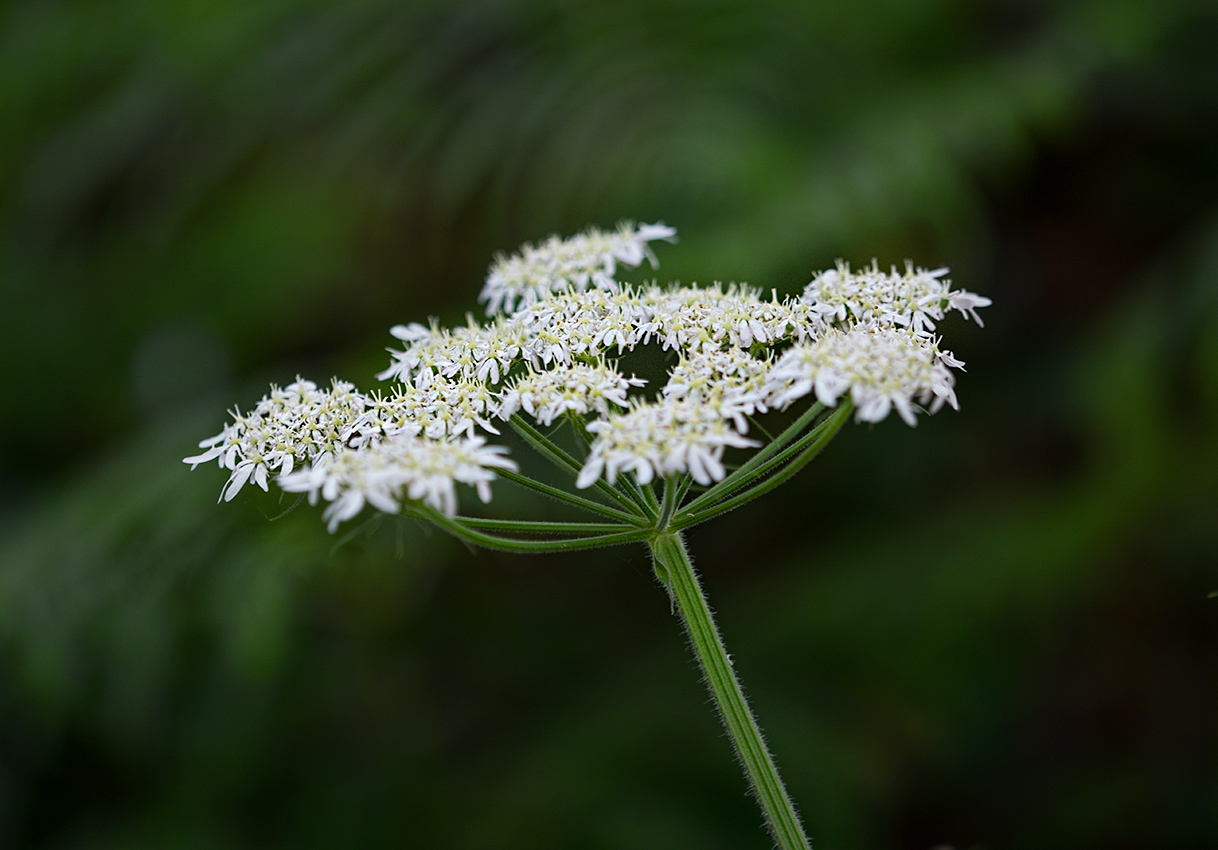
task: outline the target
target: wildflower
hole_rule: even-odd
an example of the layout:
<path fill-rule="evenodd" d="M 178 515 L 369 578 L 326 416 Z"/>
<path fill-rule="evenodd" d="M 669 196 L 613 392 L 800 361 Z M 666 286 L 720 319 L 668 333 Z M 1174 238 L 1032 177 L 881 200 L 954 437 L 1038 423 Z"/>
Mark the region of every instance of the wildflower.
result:
<path fill-rule="evenodd" d="M 519 302 L 527 306 L 554 293 L 566 290 L 582 292 L 591 287 L 615 292 L 617 285 L 614 276 L 618 262 L 630 267 L 638 266 L 647 258 L 654 269 L 659 264 L 647 243 L 657 240 L 675 241 L 676 230 L 660 223 L 635 227 L 632 222 L 622 222 L 615 232 L 605 232 L 593 227 L 582 233 L 564 240 L 554 236 L 538 246 L 525 244 L 518 254 L 510 256 L 498 255 L 489 270 L 486 282 L 478 300 L 486 303 L 487 315 L 514 312 Z"/>
<path fill-rule="evenodd" d="M 433 322 L 430 328 L 417 323 L 395 326 L 389 330 L 392 335 L 408 344 L 402 352 L 390 349 L 392 360 L 390 367 L 376 376 L 381 380 L 396 380 L 426 389 L 437 378 L 473 379 L 497 383 L 520 357 L 527 330 L 519 323 L 499 319 L 486 326 L 479 325 L 470 314 L 466 326 L 450 330 L 440 328 Z"/>
<path fill-rule="evenodd" d="M 766 412 L 765 382 L 772 364 L 770 357 L 756 358 L 737 348 L 722 350 L 701 350 L 683 358 L 672 371 L 662 393 L 665 398 L 689 400 L 699 403 L 715 411 L 721 418 L 733 420 L 738 433 L 746 433 L 745 416 Z"/>
<path fill-rule="evenodd" d="M 347 430 L 366 406 L 368 399 L 355 390 L 352 384 L 334 379 L 330 390 L 319 390 L 313 382 L 298 378 L 295 382 L 282 389 L 272 385 L 271 392 L 258 402 L 251 413 L 244 415 L 234 409 L 233 419 L 220 434 L 199 443 L 208 451 L 183 459 L 193 469 L 200 463 L 217 460 L 220 466 L 232 472 L 221 492 L 220 500 L 231 501 L 246 483 L 251 482 L 267 492 L 268 475 L 274 472 L 288 473 L 297 465 L 337 451 L 344 443 Z"/>
<path fill-rule="evenodd" d="M 399 384 L 388 398 L 376 394 L 367 404 L 368 409 L 350 425 L 354 435 L 350 445 L 356 447 L 370 437 L 387 437 L 405 431 L 436 439 L 461 435 L 472 437 L 475 433 L 475 426 L 495 435 L 499 433 L 489 420 L 498 409 L 498 400 L 486 384 L 475 379 L 456 379 L 434 378 L 421 388 L 412 384 Z"/>
<path fill-rule="evenodd" d="M 836 268 L 816 274 L 803 291 L 802 301 L 829 321 L 841 324 L 846 322 L 911 327 L 919 333 L 934 331 L 936 321 L 943 320 L 945 309 L 955 309 L 983 324 L 975 309 L 992 303 L 989 299 L 964 290 L 951 290 L 946 268 L 927 270 L 914 267 L 908 260 L 903 274 L 892 268 L 891 273 L 881 272 L 875 262 L 859 271 L 852 272 L 848 264 L 839 261 Z"/>
<path fill-rule="evenodd" d="M 609 416 L 591 423 L 586 428 L 596 435 L 575 485 L 580 488 L 590 487 L 602 474 L 611 486 L 623 472 L 632 472 L 639 483 L 645 485 L 657 477 L 688 473 L 701 485 L 720 480 L 726 475 L 721 460 L 725 447 L 753 447 L 761 444 L 741 435 L 712 407 L 690 399 L 663 398 L 653 403 L 635 403 L 628 412 Z"/>
<path fill-rule="evenodd" d="M 851 403 L 858 421 L 880 422 L 894 409 L 911 426 L 916 424 L 915 405 L 957 407 L 953 370 L 964 367 L 934 336 L 936 325 L 952 309 L 977 322 L 989 298 L 951 287 L 945 268 L 881 272 L 877 263 L 853 273 L 846 263 L 816 275 L 798 298 L 765 297 L 749 286 L 622 286 L 614 277 L 618 265 L 657 264 L 649 242 L 676 239 L 672 227 L 624 223 L 611 233 L 592 228 L 566 240 L 556 237 L 494 261 L 481 294 L 490 319 L 447 330 L 436 323 L 396 325 L 389 332 L 403 344 L 379 378 L 395 382 L 389 392 L 366 395 L 336 378 L 327 391 L 304 379 L 271 391 L 247 415 L 234 410 L 231 422 L 184 461 L 193 467 L 213 459 L 230 472 L 220 497 L 229 501 L 250 481 L 265 491 L 272 474 L 282 490 L 329 503 L 322 514 L 330 533 L 369 506 L 382 512 L 427 516 L 463 540 L 500 549 L 532 552 L 582 549 L 626 541 L 647 542 L 658 575 L 682 617 L 716 702 L 775 838 L 786 848 L 809 846 L 747 707 L 683 544 L 683 530 L 759 496 L 799 471 L 844 424 Z M 490 484 L 503 475 L 532 490 L 613 522 L 490 519 L 458 516 L 457 483 L 473 487 L 484 504 L 491 498 Z M 506 421 L 580 489 L 597 486 L 599 501 L 521 475 L 503 446 L 486 443 L 495 419 Z M 813 404 L 729 476 L 723 459 L 727 450 L 762 446 L 748 435 L 751 418 L 811 395 L 826 407 L 850 400 L 830 416 Z M 673 365 L 664 384 L 650 399 L 634 393 L 648 382 L 622 373 L 615 358 L 648 343 L 660 347 Z M 518 414 L 522 411 L 544 427 L 569 418 L 581 445 L 593 435 L 582 462 Z M 686 501 L 691 480 L 707 488 Z M 665 477 L 662 498 L 650 485 Z"/>
<path fill-rule="evenodd" d="M 651 314 L 637 292 L 628 286 L 615 291 L 562 292 L 523 308 L 512 316 L 509 322 L 520 327 L 526 337 L 521 344 L 522 356 L 537 369 L 552 363 L 570 363 L 574 358 L 595 356 L 612 352 L 619 354 L 647 341 L 642 327 Z"/>
<path fill-rule="evenodd" d="M 726 345 L 747 349 L 755 343 L 770 345 L 791 339 L 802 339 L 815 333 L 823 323 L 818 313 L 800 302 L 789 300 L 779 301 L 775 293 L 771 301 L 762 300 L 757 291 L 746 286 L 730 285 L 726 290 L 718 283 L 708 287 L 647 288 L 641 295 L 640 301 L 646 305 L 651 319 L 640 328 L 648 335 L 655 334 L 665 349 L 689 351 L 704 348 L 719 348 Z"/>
<path fill-rule="evenodd" d="M 567 412 L 583 415 L 594 411 L 603 417 L 609 414 L 611 404 L 625 408 L 627 404 L 627 393 L 631 387 L 643 387 L 647 381 L 636 377 L 626 378 L 603 361 L 590 364 L 579 363 L 558 366 L 547 371 L 532 371 L 516 380 L 503 395 L 498 411 L 499 417 L 506 419 L 522 408 L 544 426 L 548 426 L 557 418 Z"/>
<path fill-rule="evenodd" d="M 957 407 L 952 370 L 964 365 L 939 347 L 935 326 L 952 309 L 975 321 L 990 299 L 952 287 L 944 268 L 882 272 L 876 263 L 853 272 L 845 262 L 814 276 L 798 297 L 781 298 L 742 284 L 699 286 L 620 285 L 614 278 L 617 267 L 656 263 L 650 242 L 676 239 L 672 227 L 626 222 L 609 232 L 592 228 L 567 239 L 553 238 L 494 261 L 480 296 L 491 318 L 445 329 L 436 322 L 395 325 L 389 333 L 402 343 L 379 378 L 393 383 L 388 392 L 365 395 L 338 379 L 326 391 L 303 379 L 268 394 L 247 415 L 234 410 L 231 422 L 186 463 L 216 461 L 230 473 L 220 498 L 229 501 L 250 481 L 265 491 L 274 475 L 285 489 L 325 498 L 331 530 L 369 505 L 384 511 L 399 511 L 403 499 L 423 501 L 450 515 L 456 510 L 456 483 L 471 484 L 486 499 L 494 468 L 515 468 L 484 436 L 522 411 L 544 427 L 571 416 L 594 438 L 575 482 L 580 489 L 630 473 L 644 486 L 657 477 L 687 474 L 704 486 L 724 478 L 723 452 L 760 445 L 748 436 L 750 418 L 812 394 L 825 405 L 835 405 L 848 392 L 859 421 L 882 421 L 894 408 L 907 423 L 915 425 L 915 405 Z M 616 358 L 649 343 L 661 347 L 675 362 L 666 381 L 651 398 L 632 397 L 647 382 L 619 371 Z"/>
<path fill-rule="evenodd" d="M 768 375 L 764 390 L 768 403 L 781 409 L 812 392 L 823 405 L 834 406 L 842 394 L 849 389 L 858 421 L 879 422 L 894 408 L 908 425 L 916 425 L 912 403 L 916 397 L 921 404 L 931 403 L 930 412 L 935 413 L 945 402 L 958 409 L 951 368 L 961 369 L 964 364 L 938 348 L 938 341 L 909 328 L 859 325 L 845 330 L 831 329 L 816 341 L 794 346 L 780 358 Z"/>
<path fill-rule="evenodd" d="M 399 513 L 403 490 L 407 499 L 422 502 L 450 516 L 456 513 L 457 499 L 454 485 L 458 482 L 474 486 L 481 500 L 487 503 L 491 497 L 489 485 L 496 477 L 495 468 L 516 470 L 515 463 L 503 455 L 507 448 L 486 445 L 483 437 L 448 440 L 434 440 L 402 433 L 356 450 L 345 450 L 319 458 L 311 467 L 279 476 L 278 483 L 283 490 L 308 494 L 310 504 L 315 504 L 319 495 L 331 504 L 322 515 L 332 533 L 340 523 L 357 515 L 367 503 L 385 513 Z"/>

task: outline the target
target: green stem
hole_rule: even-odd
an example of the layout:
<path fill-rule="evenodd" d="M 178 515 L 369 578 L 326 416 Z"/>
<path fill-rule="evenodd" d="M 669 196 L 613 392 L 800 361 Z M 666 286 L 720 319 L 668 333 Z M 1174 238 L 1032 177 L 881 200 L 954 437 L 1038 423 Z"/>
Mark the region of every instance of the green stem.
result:
<path fill-rule="evenodd" d="M 700 498 L 696 501 L 704 507 L 723 500 L 745 488 L 751 488 L 772 471 L 803 452 L 810 445 L 819 441 L 826 432 L 831 430 L 836 431 L 834 425 L 840 420 L 831 415 L 776 455 L 749 470 L 748 480 L 736 480 L 732 487 L 724 489 L 716 494 L 712 494 L 715 498 L 708 500 Z M 696 503 L 691 503 L 686 512 L 692 508 L 697 513 Z"/>
<path fill-rule="evenodd" d="M 579 534 L 595 534 L 637 530 L 639 526 L 620 523 L 587 523 L 556 521 L 539 521 L 494 519 L 463 516 L 455 516 L 451 519 L 471 529 L 510 531 L 522 533 Z"/>
<path fill-rule="evenodd" d="M 640 486 L 628 475 L 618 476 L 615 488 L 626 495 L 640 510 L 643 515 L 650 521 L 654 521 L 658 513 L 657 504 L 653 493 L 649 493 L 650 500 L 644 495 L 644 491 L 648 489 Z M 590 453 L 593 440 L 581 416 L 571 411 L 567 411 L 566 415 L 578 443 L 583 450 L 585 459 Z"/>
<path fill-rule="evenodd" d="M 578 477 L 583 465 L 527 422 L 519 414 L 515 414 L 508 420 L 511 427 L 535 449 L 548 460 L 563 470 Z M 641 509 L 629 498 L 610 486 L 602 479 L 598 479 L 594 485 L 599 492 L 616 502 L 630 513 L 641 514 Z"/>
<path fill-rule="evenodd" d="M 680 532 L 658 534 L 649 543 L 658 574 L 662 577 L 675 601 L 714 700 L 742 763 L 754 794 L 764 813 L 768 828 L 782 850 L 810 850 L 810 844 L 741 688 L 686 550 Z"/>
<path fill-rule="evenodd" d="M 800 452 L 796 458 L 780 471 L 746 490 L 712 507 L 699 511 L 688 510 L 694 503 L 682 509 L 670 526 L 675 530 L 684 529 L 731 510 L 774 489 L 796 474 L 805 465 L 812 460 L 837 433 L 847 420 L 851 407 L 850 402 L 843 402 L 835 412 L 820 426 L 757 471 L 758 476 L 764 474 L 796 452 Z"/>
<path fill-rule="evenodd" d="M 679 488 L 676 493 L 675 498 L 677 505 L 680 505 L 690 489 L 693 483 L 692 476 L 686 475 L 681 477 Z"/>
<path fill-rule="evenodd" d="M 728 476 L 692 501 L 684 510 L 696 512 L 703 507 L 708 506 L 751 480 L 757 468 L 767 461 L 789 443 L 824 410 L 824 406 L 816 401 L 800 417 L 769 443 Z"/>
<path fill-rule="evenodd" d="M 555 487 L 537 481 L 510 470 L 497 469 L 496 474 L 500 477 L 524 487 L 588 511 L 635 525 L 643 524 L 645 520 L 636 513 L 629 513 L 589 500 Z"/>
<path fill-rule="evenodd" d="M 649 485 L 640 485 L 632 478 L 631 474 L 622 474 L 617 478 L 618 483 L 627 493 L 648 519 L 654 521 L 658 515 L 658 504 L 653 491 Z"/>
<path fill-rule="evenodd" d="M 655 483 L 654 481 L 645 486 L 641 486 L 646 501 L 645 508 L 653 512 L 658 517 L 661 511 L 661 505 L 659 500 L 656 495 Z"/>
<path fill-rule="evenodd" d="M 685 491 L 681 481 L 675 476 L 669 476 L 664 479 L 663 501 L 660 508 L 656 526 L 659 530 L 667 528 L 671 522 L 679 502 Z M 683 481 L 688 481 L 691 476 L 682 476 Z"/>
<path fill-rule="evenodd" d="M 449 533 L 469 543 L 487 548 L 522 553 L 541 553 L 565 551 L 575 551 L 646 540 L 655 531 L 645 528 L 638 528 L 620 532 L 586 536 L 557 540 L 517 540 L 484 533 L 469 527 L 459 520 L 425 505 L 403 507 L 403 514 L 432 522 Z"/>

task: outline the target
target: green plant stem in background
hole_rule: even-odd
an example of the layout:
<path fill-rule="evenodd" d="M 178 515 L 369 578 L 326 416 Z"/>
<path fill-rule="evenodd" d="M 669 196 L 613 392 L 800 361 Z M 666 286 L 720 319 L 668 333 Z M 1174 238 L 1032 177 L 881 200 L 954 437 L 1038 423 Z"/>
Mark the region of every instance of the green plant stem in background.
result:
<path fill-rule="evenodd" d="M 684 545 L 680 532 L 660 533 L 649 541 L 658 577 L 666 584 L 680 614 L 713 697 L 773 836 L 781 850 L 809 850 L 810 844 L 741 688 Z"/>

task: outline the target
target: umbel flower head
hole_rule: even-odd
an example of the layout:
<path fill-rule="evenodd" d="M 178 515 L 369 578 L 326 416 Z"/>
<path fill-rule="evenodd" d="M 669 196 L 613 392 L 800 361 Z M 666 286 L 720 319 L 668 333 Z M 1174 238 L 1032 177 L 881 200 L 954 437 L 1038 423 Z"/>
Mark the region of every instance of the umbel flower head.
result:
<path fill-rule="evenodd" d="M 505 421 L 567 470 L 576 489 L 596 488 L 614 499 L 623 487 L 645 487 L 657 479 L 689 478 L 689 484 L 712 488 L 731 474 L 725 453 L 764 446 L 749 429 L 754 418 L 811 396 L 825 409 L 848 403 L 858 421 L 878 422 L 894 411 L 912 426 L 918 412 L 957 406 L 953 371 L 963 367 L 936 335 L 937 324 L 953 309 L 976 321 L 990 299 L 952 287 L 944 268 L 881 271 L 875 263 L 854 273 L 846 263 L 815 275 L 798 296 L 784 298 L 745 286 L 630 285 L 617 279 L 618 269 L 658 263 L 649 243 L 675 240 L 676 231 L 667 225 L 623 223 L 609 233 L 593 228 L 568 239 L 553 238 L 494 259 L 481 294 L 489 318 L 453 328 L 417 323 L 393 326 L 389 332 L 402 344 L 378 378 L 389 383 L 386 391 L 367 394 L 336 378 L 326 390 L 305 379 L 272 390 L 245 415 L 236 409 L 221 433 L 199 444 L 204 452 L 185 459 L 192 467 L 213 460 L 230 473 L 220 498 L 230 501 L 250 481 L 265 491 L 273 479 L 283 490 L 329 501 L 325 516 L 332 531 L 367 506 L 389 513 L 430 509 L 445 517 L 457 516 L 457 483 L 473 487 L 484 502 L 490 499 L 490 484 L 505 474 L 526 485 L 504 445 L 487 443 Z M 654 387 L 618 366 L 621 356 L 649 344 L 663 353 L 671 367 L 665 384 Z M 569 424 L 584 443 L 581 458 L 562 454 L 528 419 L 544 430 Z M 772 445 L 759 454 L 787 458 Z M 768 472 L 778 461 L 754 462 Z"/>

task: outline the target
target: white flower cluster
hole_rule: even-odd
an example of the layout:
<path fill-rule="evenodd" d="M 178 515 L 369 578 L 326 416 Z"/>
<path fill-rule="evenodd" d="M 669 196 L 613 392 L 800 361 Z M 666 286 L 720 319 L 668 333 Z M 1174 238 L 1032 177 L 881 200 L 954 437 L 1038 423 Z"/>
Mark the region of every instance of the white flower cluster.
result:
<path fill-rule="evenodd" d="M 389 396 L 373 395 L 367 402 L 368 410 L 353 423 L 352 445 L 357 447 L 369 438 L 375 439 L 404 432 L 423 435 L 431 439 L 454 438 L 458 436 L 473 437 L 477 426 L 490 433 L 499 433 L 489 420 L 498 410 L 499 400 L 486 383 L 470 379 L 460 380 L 433 379 L 424 389 L 409 384 L 398 385 Z"/>
<path fill-rule="evenodd" d="M 767 411 L 766 382 L 773 363 L 769 356 L 755 357 L 737 348 L 723 350 L 703 349 L 683 358 L 670 373 L 668 382 L 662 390 L 663 398 L 670 400 L 687 400 L 712 410 L 722 419 L 732 421 L 741 435 L 748 431 L 744 417 Z"/>
<path fill-rule="evenodd" d="M 312 503 L 319 493 L 333 503 L 324 514 L 332 532 L 340 522 L 355 516 L 366 502 L 385 512 L 397 512 L 401 491 L 451 515 L 456 508 L 454 481 L 473 485 L 484 502 L 490 498 L 488 483 L 496 478 L 492 468 L 515 469 L 515 464 L 502 456 L 503 447 L 485 445 L 485 438 L 471 434 L 474 422 L 490 427 L 477 415 L 478 395 L 440 394 L 438 382 L 425 390 L 404 386 L 389 399 L 358 393 L 351 384 L 335 379 L 330 390 L 319 390 L 313 382 L 299 379 L 284 389 L 273 387 L 247 416 L 234 411 L 232 422 L 219 434 L 198 444 L 207 451 L 184 460 L 192 467 L 213 460 L 232 472 L 221 492 L 221 499 L 231 501 L 248 481 L 268 491 L 268 474 L 278 473 L 277 483 L 287 492 L 308 492 Z"/>
<path fill-rule="evenodd" d="M 296 466 L 342 450 L 350 427 L 363 410 L 366 400 L 351 384 L 335 379 L 330 390 L 319 390 L 313 382 L 298 378 L 295 382 L 282 389 L 272 385 L 271 392 L 259 401 L 251 413 L 243 415 L 237 409 L 232 412 L 232 421 L 217 435 L 198 444 L 207 451 L 183 460 L 193 468 L 214 459 L 232 473 L 221 491 L 221 500 L 231 501 L 245 484 L 251 481 L 266 492 L 269 473 L 289 473 Z"/>
<path fill-rule="evenodd" d="M 750 417 L 812 395 L 830 407 L 848 393 L 860 421 L 880 421 L 893 410 L 913 426 L 916 406 L 957 406 L 952 371 L 964 365 L 940 348 L 934 325 L 953 309 L 975 319 L 990 299 L 950 287 L 945 269 L 880 272 L 876 264 L 854 273 L 845 263 L 816 275 L 797 298 L 764 297 L 748 286 L 626 286 L 614 280 L 615 268 L 654 260 L 648 242 L 676 239 L 672 227 L 624 223 L 610 234 L 592 228 L 569 240 L 551 239 L 494 262 L 481 295 L 493 317 L 451 329 L 417 323 L 394 326 L 390 333 L 404 344 L 378 378 L 397 382 L 391 392 L 366 396 L 338 380 L 326 391 L 303 379 L 267 395 L 248 416 L 237 413 L 222 433 L 200 444 L 207 451 L 185 462 L 216 460 L 231 473 L 220 497 L 230 501 L 248 480 L 265 490 L 271 472 L 285 490 L 331 501 L 325 516 L 332 530 L 367 505 L 396 512 L 404 499 L 422 501 L 451 515 L 456 511 L 455 482 L 474 486 L 485 501 L 496 469 L 515 469 L 501 447 L 488 445 L 478 431 L 499 434 L 492 423 L 523 412 L 547 428 L 569 415 L 584 418 L 594 439 L 576 485 L 582 488 L 632 472 L 641 484 L 661 476 L 688 474 L 704 485 L 723 478 L 725 449 L 759 445 L 747 436 Z M 636 392 L 647 382 L 619 371 L 615 358 L 650 343 L 675 361 L 665 385 L 649 400 Z"/>
<path fill-rule="evenodd" d="M 417 323 L 393 326 L 390 334 L 408 344 L 404 351 L 391 351 L 393 359 L 389 368 L 376 376 L 381 380 L 396 380 L 425 389 L 437 378 L 496 383 L 521 356 L 521 346 L 527 341 L 526 330 L 517 322 L 507 322 L 501 318 L 486 326 L 480 326 L 470 314 L 467 325 L 451 330 L 440 328 L 434 323 L 429 328 Z"/>
<path fill-rule="evenodd" d="M 659 264 L 647 243 L 657 240 L 675 241 L 676 230 L 660 223 L 635 227 L 632 222 L 622 222 L 616 231 L 607 233 L 594 227 L 566 240 L 553 236 L 538 246 L 525 244 L 517 255 L 508 256 L 498 255 L 490 270 L 479 300 L 487 303 L 487 315 L 514 310 L 519 302 L 528 305 L 563 289 L 584 292 L 589 286 L 612 291 L 618 287 L 614 278 L 617 263 L 634 268 L 648 258 L 653 268 Z"/>
<path fill-rule="evenodd" d="M 548 426 L 567 411 L 582 415 L 593 411 L 604 417 L 609 415 L 611 403 L 623 408 L 627 406 L 627 393 L 630 387 L 643 387 L 647 381 L 633 376 L 628 379 L 603 362 L 580 363 L 545 371 L 530 371 L 513 382 L 503 394 L 498 411 L 499 417 L 506 420 L 522 408 L 544 426 Z"/>
<path fill-rule="evenodd" d="M 919 333 L 934 331 L 936 321 L 943 320 L 946 310 L 954 309 L 984 325 L 975 309 L 991 305 L 991 300 L 965 290 L 951 290 L 946 268 L 927 270 L 915 267 L 907 260 L 905 273 L 899 273 L 894 265 L 890 273 L 881 272 L 876 262 L 858 272 L 852 272 L 848 264 L 839 261 L 836 268 L 817 273 L 803 291 L 802 300 L 829 321 L 911 327 Z"/>
<path fill-rule="evenodd" d="M 392 328 L 390 333 L 407 344 L 403 350 L 391 350 L 392 365 L 377 377 L 426 387 L 439 378 L 470 380 L 495 384 L 518 362 L 528 362 L 536 371 L 603 355 L 620 354 L 655 340 L 665 350 L 683 352 L 720 349 L 726 346 L 748 349 L 755 344 L 770 345 L 813 337 L 826 326 L 819 312 L 799 299 L 762 299 L 758 292 L 746 287 L 714 285 L 710 287 L 619 287 L 615 292 L 564 290 L 482 326 L 472 324 L 451 330 L 414 324 Z"/>
<path fill-rule="evenodd" d="M 767 377 L 763 392 L 770 404 L 781 409 L 812 391 L 823 405 L 834 406 L 842 394 L 849 390 L 860 421 L 880 422 L 894 408 L 910 426 L 917 425 L 911 402 L 916 397 L 921 405 L 931 403 L 930 412 L 936 412 L 945 402 L 958 409 L 954 388 L 954 378 L 948 367 L 959 368 L 964 366 L 948 352 L 939 351 L 937 340 L 908 328 L 862 325 L 845 331 L 834 328 L 812 343 L 791 348 L 778 361 Z"/>
<path fill-rule="evenodd" d="M 602 474 L 611 485 L 622 472 L 633 472 L 640 484 L 648 484 L 657 476 L 690 473 L 698 483 L 705 485 L 724 478 L 725 471 L 721 461 L 724 449 L 730 446 L 745 448 L 760 444 L 743 436 L 730 420 L 723 418 L 715 407 L 690 399 L 662 398 L 654 402 L 633 404 L 628 412 L 595 421 L 587 426 L 589 431 L 597 435 L 586 462 L 577 479 L 576 487 L 589 488 Z"/>
<path fill-rule="evenodd" d="M 798 300 L 779 300 L 775 291 L 767 302 L 752 288 L 732 285 L 725 291 L 718 283 L 708 288 L 684 287 L 669 289 L 652 288 L 643 294 L 653 316 L 647 328 L 659 338 L 664 348 L 689 351 L 730 346 L 748 349 L 755 343 L 771 345 L 789 340 L 800 340 L 816 333 L 824 324 L 818 313 Z"/>
<path fill-rule="evenodd" d="M 927 271 L 907 262 L 905 272 L 883 273 L 875 262 L 857 273 L 840 261 L 835 269 L 818 273 L 803 291 L 801 301 L 819 314 L 831 326 L 817 339 L 801 342 L 782 354 L 767 379 L 763 395 L 771 406 L 782 408 L 813 391 L 821 403 L 832 406 L 849 389 L 858 421 L 880 422 L 893 408 L 910 426 L 915 425 L 914 400 L 934 413 L 945 403 L 958 408 L 951 369 L 962 369 L 964 364 L 939 347 L 939 341 L 932 332 L 948 310 L 956 310 L 982 324 L 976 309 L 990 305 L 990 299 L 964 290 L 951 290 L 946 267 Z"/>
<path fill-rule="evenodd" d="M 484 503 L 491 498 L 489 483 L 496 479 L 493 468 L 516 469 L 514 462 L 503 456 L 506 447 L 486 445 L 483 437 L 455 440 L 433 440 L 400 434 L 380 441 L 372 442 L 358 450 L 341 451 L 320 459 L 310 467 L 279 476 L 278 483 L 284 491 L 308 494 L 310 504 L 316 504 L 318 494 L 331 503 L 322 516 L 332 534 L 340 523 L 356 516 L 366 503 L 386 513 L 398 513 L 403 491 L 407 499 L 420 501 L 451 516 L 456 513 L 457 499 L 454 484 L 458 482 L 473 486 Z"/>

